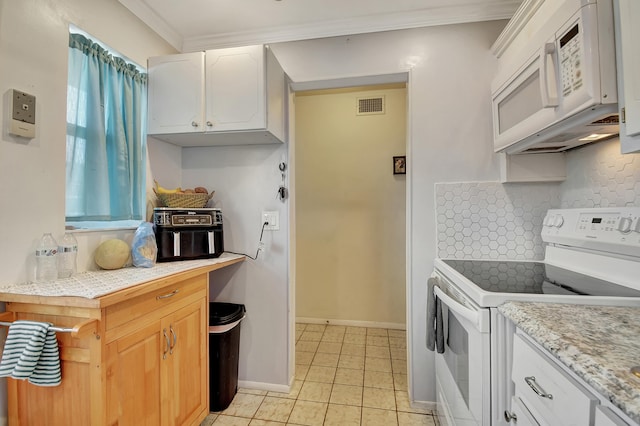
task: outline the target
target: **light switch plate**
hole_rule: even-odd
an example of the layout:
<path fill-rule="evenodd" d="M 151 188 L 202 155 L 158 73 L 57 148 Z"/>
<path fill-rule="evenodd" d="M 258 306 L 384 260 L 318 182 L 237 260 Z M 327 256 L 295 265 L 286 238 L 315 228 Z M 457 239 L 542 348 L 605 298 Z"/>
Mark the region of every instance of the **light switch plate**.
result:
<path fill-rule="evenodd" d="M 280 230 L 279 223 L 279 211 L 262 211 L 262 217 L 263 223 L 268 222 L 268 225 L 265 225 L 264 230 Z"/>
<path fill-rule="evenodd" d="M 35 138 L 36 108 L 36 100 L 35 96 L 11 88 L 7 94 L 9 101 L 8 133 L 10 134 L 27 138 Z"/>

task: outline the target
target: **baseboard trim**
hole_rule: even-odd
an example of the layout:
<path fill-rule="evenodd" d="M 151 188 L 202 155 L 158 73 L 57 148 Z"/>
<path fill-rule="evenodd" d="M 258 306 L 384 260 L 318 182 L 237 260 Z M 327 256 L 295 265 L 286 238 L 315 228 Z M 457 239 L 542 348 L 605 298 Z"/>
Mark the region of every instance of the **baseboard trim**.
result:
<path fill-rule="evenodd" d="M 254 390 L 258 390 L 271 392 L 286 393 L 288 394 L 290 392 L 291 386 L 260 382 L 238 380 L 238 388 L 244 388 Z"/>
<path fill-rule="evenodd" d="M 297 317 L 295 321 L 300 323 L 317 324 L 334 325 L 375 328 L 383 328 L 401 330 L 406 330 L 406 325 L 399 323 L 393 323 L 370 321 L 341 320 L 335 319 L 307 318 L 308 317 Z"/>
<path fill-rule="evenodd" d="M 436 402 L 428 401 L 412 401 L 411 403 L 410 401 L 410 406 L 415 409 L 427 410 L 431 410 L 435 416 L 437 409 L 437 404 Z"/>

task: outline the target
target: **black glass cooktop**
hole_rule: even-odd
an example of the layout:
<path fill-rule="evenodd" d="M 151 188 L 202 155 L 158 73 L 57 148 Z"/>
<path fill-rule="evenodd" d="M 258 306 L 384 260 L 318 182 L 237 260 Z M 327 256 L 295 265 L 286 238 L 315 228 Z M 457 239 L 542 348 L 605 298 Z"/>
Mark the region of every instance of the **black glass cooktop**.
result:
<path fill-rule="evenodd" d="M 603 280 L 539 262 L 519 262 L 456 260 L 442 260 L 447 264 L 483 290 L 490 292 L 509 293 L 548 294 L 623 297 L 640 297 L 640 291 Z"/>

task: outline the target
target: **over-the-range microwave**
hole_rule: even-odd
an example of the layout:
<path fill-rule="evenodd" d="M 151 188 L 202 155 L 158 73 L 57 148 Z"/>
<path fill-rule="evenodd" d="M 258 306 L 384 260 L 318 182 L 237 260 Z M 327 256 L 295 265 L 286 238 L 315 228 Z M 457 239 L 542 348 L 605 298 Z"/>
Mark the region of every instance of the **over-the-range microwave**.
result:
<path fill-rule="evenodd" d="M 498 56 L 498 71 L 492 83 L 492 101 L 495 151 L 510 154 L 544 152 L 558 152 L 618 134 L 618 116 L 613 7 L 612 0 L 525 0 L 505 29 L 504 33 L 510 32 L 513 38 L 509 41 L 498 39 L 493 50 Z"/>

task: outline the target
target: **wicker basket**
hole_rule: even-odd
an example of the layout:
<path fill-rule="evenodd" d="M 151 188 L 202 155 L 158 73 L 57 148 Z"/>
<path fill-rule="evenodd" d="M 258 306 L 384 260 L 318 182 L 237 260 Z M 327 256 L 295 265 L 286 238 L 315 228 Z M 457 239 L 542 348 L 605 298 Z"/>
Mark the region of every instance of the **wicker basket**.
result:
<path fill-rule="evenodd" d="M 159 206 L 163 207 L 180 208 L 201 208 L 205 207 L 214 194 L 213 190 L 210 194 L 198 193 L 159 193 L 154 189 L 159 202 Z"/>

